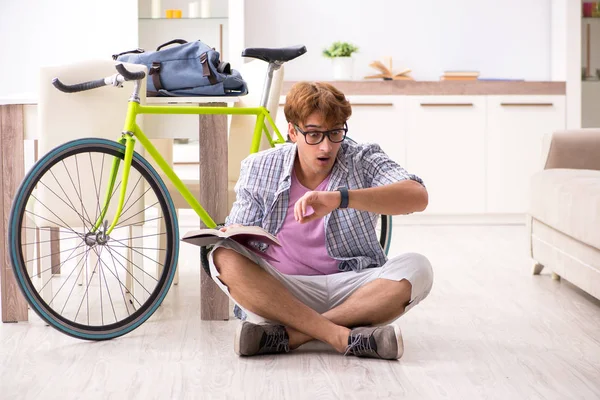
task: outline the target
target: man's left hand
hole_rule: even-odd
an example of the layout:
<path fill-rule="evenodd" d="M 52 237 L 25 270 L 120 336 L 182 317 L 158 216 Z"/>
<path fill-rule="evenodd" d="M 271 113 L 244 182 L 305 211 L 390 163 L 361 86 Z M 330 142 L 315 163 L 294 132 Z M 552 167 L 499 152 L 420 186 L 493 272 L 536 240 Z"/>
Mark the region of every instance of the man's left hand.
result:
<path fill-rule="evenodd" d="M 341 199 L 341 194 L 337 191 L 310 191 L 304 195 L 295 203 L 294 210 L 294 216 L 296 220 L 301 223 L 306 223 L 318 218 L 321 218 L 333 211 L 340 205 Z M 314 211 L 311 215 L 306 215 L 307 206 L 311 206 Z"/>

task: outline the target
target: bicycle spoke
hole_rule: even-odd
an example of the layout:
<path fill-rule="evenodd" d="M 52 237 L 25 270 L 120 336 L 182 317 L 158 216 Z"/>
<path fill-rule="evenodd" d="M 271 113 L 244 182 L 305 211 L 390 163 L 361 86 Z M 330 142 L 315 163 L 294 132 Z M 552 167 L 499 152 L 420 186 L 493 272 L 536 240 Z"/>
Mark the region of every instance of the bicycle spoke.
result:
<path fill-rule="evenodd" d="M 63 250 L 53 253 L 47 254 L 47 255 L 32 259 L 25 261 L 25 263 L 28 263 L 32 261 L 38 261 L 44 258 L 50 257 L 54 255 L 63 253 L 77 248 L 81 246 L 81 244 L 77 245 L 79 246 L 65 250 Z"/>
<path fill-rule="evenodd" d="M 130 316 L 126 298 L 125 297 L 125 293 L 123 292 L 123 288 L 124 286 L 126 290 L 128 290 L 127 288 L 121 281 L 118 277 L 117 267 L 116 266 L 114 257 L 110 251 L 110 248 L 109 250 L 109 254 L 112 260 L 113 265 L 115 269 L 115 274 L 117 274 L 112 276 L 116 276 L 117 281 L 121 284 L 119 286 L 124 302 L 125 308 L 128 312 L 128 316 Z M 112 273 L 113 272 L 109 269 L 111 268 L 107 266 L 108 270 Z M 132 296 L 133 298 L 133 293 Z"/>
<path fill-rule="evenodd" d="M 58 241 L 69 240 L 80 238 L 83 236 L 74 236 L 72 237 L 63 238 L 57 239 L 53 239 L 36 242 L 23 243 L 22 246 L 26 246 L 28 245 L 46 243 Z M 41 229 L 39 228 L 28 228 L 31 229 Z M 70 232 L 62 232 L 65 233 L 72 233 Z"/>
<path fill-rule="evenodd" d="M 77 263 L 73 269 L 69 274 L 65 280 L 65 281 L 54 295 L 49 304 L 50 306 L 58 294 L 66 284 L 73 273 L 77 268 L 77 267 L 84 258 L 82 257 Z M 79 253 L 82 254 L 87 254 L 88 250 L 86 249 L 87 250 L 83 253 Z M 76 279 L 75 278 L 75 283 L 76 283 L 79 276 L 79 273 Z"/>
<path fill-rule="evenodd" d="M 98 259 L 91 274 L 92 276 L 88 278 L 88 272 L 86 267 L 86 289 L 83 297 L 77 312 L 75 316 L 74 321 L 76 321 L 80 310 L 82 305 L 83 305 L 84 300 L 86 300 L 87 306 L 87 321 L 88 325 L 90 324 L 89 319 L 89 297 L 88 293 L 89 289 L 89 285 L 90 285 L 94 274 L 98 265 L 100 261 L 100 259 Z"/>
<path fill-rule="evenodd" d="M 123 208 L 124 210 L 127 205 L 129 200 L 135 191 L 136 188 L 140 181 L 141 181 L 142 176 L 141 174 L 137 181 L 124 203 Z M 123 211 L 119 217 L 120 218 L 129 208 L 127 210 Z"/>
<path fill-rule="evenodd" d="M 104 209 L 102 210 L 101 214 L 107 210 L 108 210 L 108 207 L 113 197 L 118 190 L 122 182 L 123 181 L 119 181 L 119 182 L 114 189 L 105 205 Z"/>
<path fill-rule="evenodd" d="M 38 199 L 32 194 L 31 196 L 38 201 L 38 203 L 42 205 L 55 216 L 65 225 L 68 225 L 49 208 Z M 38 216 L 30 211 L 26 210 L 29 212 L 34 215 L 38 217 L 46 220 L 60 226 L 61 227 L 70 230 L 74 233 L 78 233 L 75 230 L 67 226 L 63 226 L 40 216 Z"/>
<path fill-rule="evenodd" d="M 112 245 L 109 247 L 116 248 L 129 248 L 133 249 L 134 248 L 136 249 L 151 250 L 166 251 L 166 249 L 162 248 L 141 247 L 135 246 L 137 247 L 131 247 L 123 245 Z"/>
<path fill-rule="evenodd" d="M 91 224 L 91 221 L 86 221 L 84 216 L 81 214 L 74 208 L 70 205 L 68 204 L 57 194 L 49 187 L 44 183 L 40 181 L 39 183 L 46 187 L 49 191 L 50 191 L 58 198 L 70 208 L 79 216 L 82 221 L 83 227 L 85 227 L 85 222 L 87 222 Z"/>
<path fill-rule="evenodd" d="M 82 268 L 86 268 L 85 275 L 85 281 L 88 282 L 87 284 L 86 282 L 86 291 L 83 296 L 76 314 L 73 320 L 74 321 L 76 322 L 79 314 L 79 312 L 83 303 L 86 298 L 85 294 L 87 293 L 87 288 L 89 284 L 88 280 L 88 274 L 87 261 L 89 252 L 89 248 L 87 253 L 86 251 L 86 258 L 85 263 L 84 263 Z M 88 314 L 88 319 L 89 317 L 89 312 Z M 89 324 L 89 319 L 88 321 L 88 326 Z"/>
<path fill-rule="evenodd" d="M 52 269 L 52 268 L 57 266 L 62 267 L 65 263 L 71 259 L 80 255 L 84 253 L 83 252 L 76 255 L 77 256 L 72 256 L 70 255 L 66 260 L 59 264 L 46 269 L 42 271 L 40 271 L 40 274 L 47 271 Z M 51 280 L 47 280 L 49 281 L 45 283 L 40 290 L 41 291 L 46 287 Z M 34 277 L 32 276 L 30 276 L 30 279 Z M 73 253 L 75 251 L 74 249 Z"/>
<path fill-rule="evenodd" d="M 97 202 L 97 206 L 95 211 L 98 212 L 100 208 L 99 201 L 100 203 L 100 198 L 98 186 L 97 186 L 95 178 L 95 174 L 93 164 L 91 157 L 91 152 L 88 152 L 88 153 L 90 164 L 92 171 L 92 176 L 95 189 L 94 193 L 96 194 Z M 97 221 L 99 214 L 97 213 L 93 221 Z"/>
<path fill-rule="evenodd" d="M 69 228 L 66 228 L 69 230 L 58 230 L 59 233 L 69 233 L 69 234 L 73 233 L 77 234 L 77 237 L 83 237 L 84 235 Z M 21 230 L 26 229 L 33 229 L 35 230 L 44 228 L 45 227 L 39 228 L 41 227 L 35 227 L 21 226 Z M 35 215 L 39 218 L 43 218 L 27 210 L 24 211 L 31 213 L 29 214 Z M 52 221 L 50 221 L 46 219 L 47 221 L 51 222 L 56 225 L 60 225 Z"/>
<path fill-rule="evenodd" d="M 66 165 L 62 159 L 61 161 L 62 163 L 64 168 L 67 173 L 77 196 L 79 198 L 82 209 L 82 214 L 84 211 L 87 217 L 89 221 L 90 220 L 91 220 L 87 211 L 83 205 L 83 200 L 80 193 L 78 192 L 72 177 Z M 76 160 L 76 156 L 75 154 L 75 158 Z"/>
<path fill-rule="evenodd" d="M 120 256 L 122 258 L 127 262 L 131 264 L 145 274 L 151 278 L 158 283 L 158 279 L 155 278 L 144 270 L 145 269 L 138 266 L 130 260 L 115 250 L 116 254 Z M 111 248 L 112 247 L 108 246 L 108 251 L 112 253 Z M 164 267 L 163 265 L 154 261 L 156 263 Z M 131 249 L 128 245 L 126 247 Z M 134 277 L 131 273 L 129 274 L 133 277 Z M 143 255 L 143 254 L 138 252 L 138 253 Z M 117 258 L 117 262 L 119 262 Z"/>
<path fill-rule="evenodd" d="M 71 289 L 63 307 L 61 310 L 61 314 L 63 313 L 66 306 L 72 294 L 75 287 L 76 286 L 80 276 L 87 264 L 87 261 L 89 252 L 89 248 L 87 248 L 85 253 L 85 257 L 83 259 L 84 261 L 81 268 L 74 281 Z"/>
<path fill-rule="evenodd" d="M 155 205 L 159 203 L 158 200 L 157 202 L 149 206 L 135 214 L 126 219 L 120 222 L 125 222 L 131 219 L 137 215 L 149 209 L 150 208 L 154 207 Z"/>
<path fill-rule="evenodd" d="M 125 244 L 121 241 L 117 239 L 112 239 L 114 240 L 122 245 L 123 245 L 129 249 L 131 249 L 132 250 L 153 262 L 163 267 L 164 267 L 164 265 L 140 252 L 136 250 L 132 247 Z"/>
<path fill-rule="evenodd" d="M 64 228 L 69 230 L 67 231 L 61 231 L 64 233 L 73 233 L 78 234 L 77 232 L 71 229 L 61 225 L 60 224 L 43 217 L 32 212 L 28 210 L 24 211 L 36 217 L 44 220 L 49 222 L 53 225 L 60 226 L 58 227 Z M 29 229 L 39 229 L 41 228 L 29 227 L 24 227 L 22 228 Z"/>
<path fill-rule="evenodd" d="M 90 219 L 89 215 L 83 203 L 83 197 L 82 199 L 83 193 L 83 191 L 81 189 L 81 184 L 80 175 L 79 173 L 80 169 L 78 163 L 77 155 L 76 153 L 74 157 L 75 159 L 76 169 L 78 182 L 80 198 L 82 207 L 82 212 L 85 211 L 85 212 L 88 217 L 88 219 Z"/>
<path fill-rule="evenodd" d="M 117 313 L 115 310 L 115 305 L 113 304 L 112 297 L 110 294 L 110 290 L 108 287 L 108 282 L 106 282 L 106 274 L 103 269 L 101 264 L 100 263 L 100 268 L 98 273 L 98 277 L 99 279 L 102 275 L 104 278 L 104 285 L 106 288 L 106 294 L 108 294 L 108 301 L 109 301 L 113 311 L 113 315 L 115 316 L 115 323 L 117 320 Z M 102 280 L 100 278 L 100 286 L 99 284 L 100 292 L 100 307 L 102 311 Z M 105 312 L 101 311 L 100 314 L 102 317 L 102 325 L 104 325 L 104 313 Z M 98 259 L 102 259 L 96 250 L 97 249 L 93 249 L 96 253 L 98 255 Z"/>
<path fill-rule="evenodd" d="M 163 217 L 155 217 L 157 218 L 153 218 L 142 221 L 129 224 L 125 225 L 121 225 L 117 227 L 116 227 L 112 230 L 115 230 L 123 228 L 132 226 L 141 225 L 147 222 L 153 221 L 156 220 L 163 219 Z"/>
<path fill-rule="evenodd" d="M 104 325 L 103 312 L 102 290 L 102 283 L 101 276 L 102 270 L 100 262 L 103 249 L 101 247 L 99 255 L 94 246 L 92 249 L 96 254 L 98 258 L 98 262 L 99 266 L 98 270 L 99 286 L 100 301 L 101 315 L 101 324 Z"/>
<path fill-rule="evenodd" d="M 145 195 L 151 188 L 149 187 L 141 196 L 136 199 L 132 205 L 131 205 L 124 211 L 122 211 L 119 217 L 120 218 L 136 203 L 145 196 Z"/>
<path fill-rule="evenodd" d="M 110 290 L 108 286 L 108 284 L 106 280 L 106 273 L 104 272 L 102 272 L 102 276 L 104 277 L 104 281 L 106 289 L 109 299 L 113 312 L 115 318 L 115 322 L 117 322 L 117 318 L 116 311 L 114 307 L 114 302 L 113 304 L 111 293 L 110 295 Z M 103 268 L 101 264 L 100 269 L 100 271 L 103 271 Z"/>
<path fill-rule="evenodd" d="M 69 197 L 63 187 L 58 180 L 54 174 L 54 173 L 51 168 L 49 171 L 52 175 L 59 186 L 63 192 L 65 196 L 69 202 L 72 208 L 81 218 L 83 227 L 85 227 L 85 224 L 83 215 L 78 213 L 75 206 L 71 201 Z M 64 161 L 63 164 L 64 166 Z M 41 179 L 40 182 L 41 184 Z"/>
<path fill-rule="evenodd" d="M 117 259 L 113 256 L 113 260 L 116 260 L 132 278 L 133 279 L 150 295 L 151 294 L 145 287 L 134 275 L 130 273 L 124 265 Z M 142 305 L 135 297 L 130 291 L 130 293 L 133 298 L 137 301 L 140 306 Z M 110 248 L 107 248 L 108 252 L 112 255 L 113 253 Z M 133 263 L 131 264 L 133 265 L 139 269 L 140 269 L 138 266 Z M 120 255 L 118 252 L 116 253 Z"/>
<path fill-rule="evenodd" d="M 168 234 L 166 232 L 162 232 L 164 233 L 154 234 L 146 235 L 133 237 L 129 239 L 134 239 L 148 237 L 164 235 Z"/>

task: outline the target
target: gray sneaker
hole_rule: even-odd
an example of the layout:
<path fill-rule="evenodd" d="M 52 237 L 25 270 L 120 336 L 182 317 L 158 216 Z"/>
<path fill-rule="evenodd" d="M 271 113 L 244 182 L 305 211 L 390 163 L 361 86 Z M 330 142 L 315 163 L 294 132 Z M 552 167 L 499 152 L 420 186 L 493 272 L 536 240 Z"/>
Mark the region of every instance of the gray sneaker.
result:
<path fill-rule="evenodd" d="M 348 339 L 348 345 L 344 355 L 354 355 L 360 357 L 367 357 L 394 360 L 402 357 L 404 349 L 402 335 L 400 329 L 397 325 L 386 325 L 388 326 L 365 327 L 359 327 L 351 330 Z"/>
<path fill-rule="evenodd" d="M 253 324 L 244 320 L 239 326 L 236 332 L 234 347 L 235 353 L 241 356 L 250 356 L 262 354 L 268 354 L 289 352 L 289 337 L 284 326 L 271 324 Z"/>

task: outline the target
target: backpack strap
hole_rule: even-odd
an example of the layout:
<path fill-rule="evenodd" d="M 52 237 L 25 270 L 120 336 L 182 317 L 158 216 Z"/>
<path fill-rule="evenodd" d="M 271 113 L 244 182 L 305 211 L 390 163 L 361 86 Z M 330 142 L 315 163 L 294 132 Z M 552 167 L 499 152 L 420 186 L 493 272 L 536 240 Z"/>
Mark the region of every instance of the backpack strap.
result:
<path fill-rule="evenodd" d="M 161 83 L 159 74 L 161 69 L 161 63 L 159 62 L 152 62 L 152 65 L 149 71 L 149 74 L 152 78 L 153 83 L 155 88 L 157 92 L 163 89 L 162 83 Z"/>
<path fill-rule="evenodd" d="M 200 59 L 202 65 L 203 71 L 203 76 L 208 78 L 212 86 L 213 85 L 218 83 L 218 82 L 208 64 L 208 52 L 204 52 L 206 53 L 201 54 Z"/>
<path fill-rule="evenodd" d="M 157 47 L 156 51 L 160 51 L 163 47 L 169 46 L 169 45 L 177 43 L 178 44 L 184 44 L 189 43 L 185 40 L 181 39 L 174 39 L 161 45 Z"/>
<path fill-rule="evenodd" d="M 218 66 L 217 69 L 218 72 L 224 74 L 231 75 L 231 68 L 230 63 L 221 61 Z"/>
<path fill-rule="evenodd" d="M 112 55 L 113 60 L 115 60 L 116 61 L 118 57 L 122 56 L 120 55 L 131 54 L 140 54 L 146 52 L 142 49 L 140 48 L 136 48 L 138 49 L 123 52 L 121 53 Z"/>

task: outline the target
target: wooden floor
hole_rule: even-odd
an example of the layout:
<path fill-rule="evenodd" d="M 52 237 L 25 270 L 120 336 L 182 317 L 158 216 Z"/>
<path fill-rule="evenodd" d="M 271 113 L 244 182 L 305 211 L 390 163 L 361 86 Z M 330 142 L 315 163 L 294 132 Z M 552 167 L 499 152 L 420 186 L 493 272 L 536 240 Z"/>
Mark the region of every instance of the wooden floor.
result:
<path fill-rule="evenodd" d="M 199 315 L 199 281 L 197 248 L 186 245 L 181 254 L 181 283 L 172 289 L 160 310 L 143 326 L 126 336 L 107 342 L 86 342 L 70 338 L 46 326 L 32 313 L 30 323 L 0 324 L 0 399 L 190 399 L 195 398 L 218 399 L 336 399 L 408 398 L 415 399 L 600 399 L 600 303 L 568 283 L 552 281 L 546 269 L 541 276 L 532 276 L 526 249 L 525 227 L 518 226 L 395 226 L 392 253 L 417 250 L 430 258 L 435 270 L 434 287 L 429 297 L 400 320 L 405 342 L 405 357 L 396 362 L 345 357 L 313 345 L 286 355 L 239 358 L 233 352 L 233 335 L 237 322 L 201 322 Z"/>

